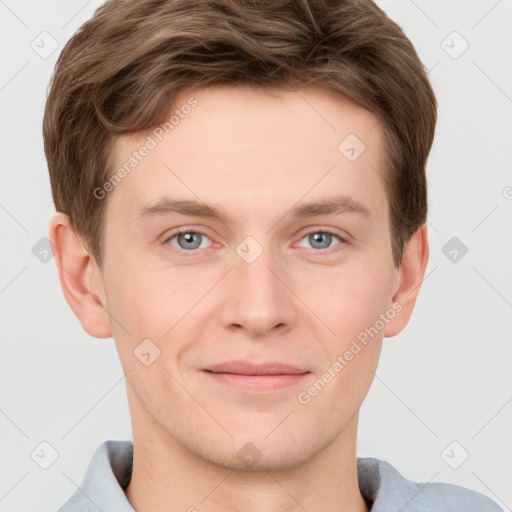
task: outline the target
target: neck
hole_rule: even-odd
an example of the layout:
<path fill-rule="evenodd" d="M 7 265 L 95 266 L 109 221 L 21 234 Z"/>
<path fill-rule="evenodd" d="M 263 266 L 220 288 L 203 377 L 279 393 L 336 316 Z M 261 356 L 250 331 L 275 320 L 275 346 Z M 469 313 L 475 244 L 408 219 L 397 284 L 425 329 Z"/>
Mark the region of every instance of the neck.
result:
<path fill-rule="evenodd" d="M 343 512 L 367 512 L 368 508 L 359 490 L 357 473 L 356 440 L 358 414 L 356 414 L 335 441 L 313 457 L 290 469 L 252 471 L 220 466 L 196 455 L 155 425 L 138 425 L 132 416 L 134 453 L 132 479 L 125 491 L 127 498 L 135 510 L 151 510 L 155 512 L 185 511 L 190 512 L 230 512 L 241 511 L 292 512 L 299 511 L 318 512 L 328 510 Z"/>

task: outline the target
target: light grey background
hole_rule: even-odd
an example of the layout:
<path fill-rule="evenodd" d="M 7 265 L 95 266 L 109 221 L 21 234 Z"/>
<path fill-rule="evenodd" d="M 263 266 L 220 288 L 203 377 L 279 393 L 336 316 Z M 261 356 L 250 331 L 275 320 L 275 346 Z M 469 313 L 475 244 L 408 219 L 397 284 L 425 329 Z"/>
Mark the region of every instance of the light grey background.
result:
<path fill-rule="evenodd" d="M 400 336 L 386 340 L 374 383 L 361 411 L 358 455 L 387 459 L 407 478 L 418 482 L 451 482 L 475 489 L 493 498 L 508 512 L 512 506 L 512 384 L 510 334 L 512 330 L 512 65 L 512 1 L 379 0 L 378 4 L 406 30 L 428 70 L 440 105 L 436 138 L 428 166 L 430 193 L 429 233 L 431 254 L 426 276 L 411 323 Z M 47 85 L 56 59 L 65 42 L 102 2 L 77 0 L 43 2 L 0 0 L 1 73 L 0 78 L 1 128 L 0 222 L 2 227 L 0 293 L 1 350 L 0 361 L 0 512 L 54 511 L 77 489 L 95 447 L 107 439 L 131 439 L 131 432 L 122 371 L 112 339 L 100 340 L 87 335 L 63 298 L 54 261 L 42 262 L 43 252 L 32 249 L 46 235 L 54 210 L 42 146 L 41 123 Z M 469 249 L 465 256 L 455 245 L 442 249 L 454 236 Z M 41 442 L 51 443 L 59 456 L 47 470 L 38 465 L 51 462 L 51 450 Z M 469 458 L 456 469 L 451 469 L 462 461 L 467 451 Z M 59 47 L 50 56 L 53 43 Z"/>

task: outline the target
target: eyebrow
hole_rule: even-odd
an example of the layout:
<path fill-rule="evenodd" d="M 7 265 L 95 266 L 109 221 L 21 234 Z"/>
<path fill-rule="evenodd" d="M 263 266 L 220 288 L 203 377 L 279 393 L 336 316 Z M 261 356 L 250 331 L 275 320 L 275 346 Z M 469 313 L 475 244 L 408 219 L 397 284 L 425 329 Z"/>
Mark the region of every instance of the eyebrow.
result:
<path fill-rule="evenodd" d="M 224 212 L 220 209 L 195 200 L 185 200 L 165 198 L 153 205 L 148 205 L 141 208 L 135 218 L 137 220 L 142 220 L 151 217 L 176 213 L 177 214 L 207 218 L 218 219 L 225 223 L 229 220 Z M 328 197 L 323 199 L 301 204 L 292 209 L 290 213 L 292 217 L 299 218 L 305 218 L 322 215 L 349 213 L 355 213 L 370 218 L 371 214 L 368 208 L 361 203 L 348 196 L 338 195 L 339 196 Z"/>

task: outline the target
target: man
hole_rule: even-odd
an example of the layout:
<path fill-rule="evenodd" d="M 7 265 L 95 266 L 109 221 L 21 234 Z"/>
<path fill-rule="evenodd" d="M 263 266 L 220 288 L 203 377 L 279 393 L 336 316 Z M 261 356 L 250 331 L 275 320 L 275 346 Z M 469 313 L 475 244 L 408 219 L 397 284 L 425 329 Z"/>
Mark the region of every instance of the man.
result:
<path fill-rule="evenodd" d="M 98 338 L 114 338 L 125 375 L 134 441 L 108 441 L 98 447 L 80 488 L 60 510 L 293 511 L 497 511 L 501 508 L 481 494 L 450 484 L 414 484 L 385 461 L 356 458 L 358 412 L 372 382 L 384 337 L 394 336 L 404 328 L 412 313 L 428 260 L 426 166 L 436 122 L 436 100 L 420 60 L 402 30 L 370 1 L 146 1 L 111 0 L 101 7 L 64 47 L 54 75 L 44 118 L 45 148 L 57 213 L 50 226 L 63 293 L 87 333 Z"/>

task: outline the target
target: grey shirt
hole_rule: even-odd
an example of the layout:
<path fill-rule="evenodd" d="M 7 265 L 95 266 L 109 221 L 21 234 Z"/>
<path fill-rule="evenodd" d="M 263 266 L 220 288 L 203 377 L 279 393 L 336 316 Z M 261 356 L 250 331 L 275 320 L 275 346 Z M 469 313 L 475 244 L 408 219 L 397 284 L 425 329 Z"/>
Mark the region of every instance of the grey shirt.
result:
<path fill-rule="evenodd" d="M 453 484 L 435 483 L 420 484 L 406 480 L 390 463 L 374 458 L 357 458 L 358 480 L 360 491 L 372 512 L 504 512 L 495 502 L 482 494 Z M 97 448 L 90 462 L 81 485 L 57 512 L 135 512 L 123 492 L 131 480 L 133 460 L 133 443 L 129 441 L 116 441 L 111 440 L 103 443 Z"/>

